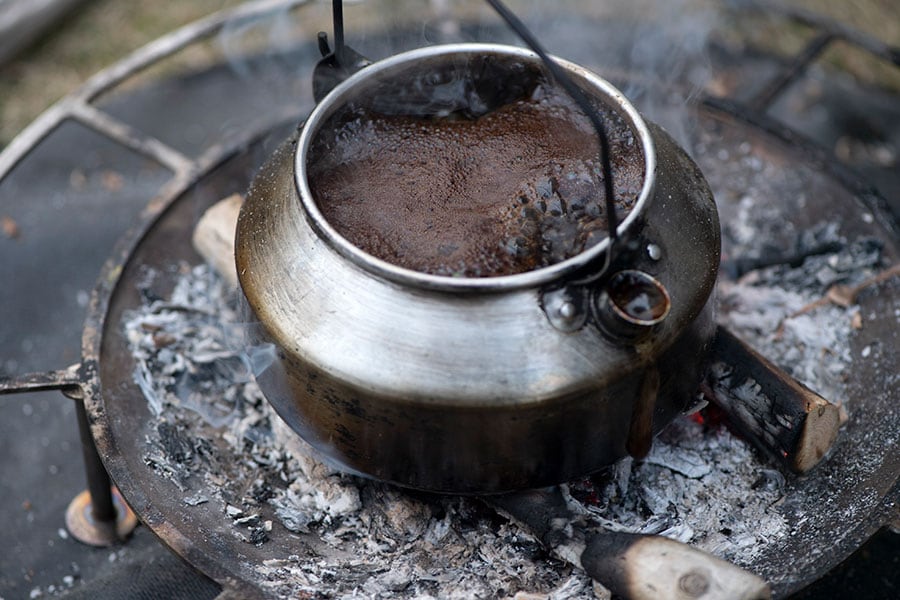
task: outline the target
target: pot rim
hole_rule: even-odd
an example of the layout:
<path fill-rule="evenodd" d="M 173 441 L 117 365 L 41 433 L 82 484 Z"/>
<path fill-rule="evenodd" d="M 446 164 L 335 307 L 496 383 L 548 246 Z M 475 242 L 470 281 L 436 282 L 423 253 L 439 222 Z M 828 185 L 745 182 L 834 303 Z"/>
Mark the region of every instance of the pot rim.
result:
<path fill-rule="evenodd" d="M 325 218 L 319 209 L 308 185 L 306 158 L 319 125 L 323 123 L 353 95 L 356 86 L 370 79 L 420 60 L 449 55 L 477 55 L 492 54 L 532 61 L 542 62 L 538 55 L 525 48 L 500 44 L 472 43 L 456 43 L 424 47 L 392 56 L 362 69 L 337 86 L 317 105 L 303 125 L 294 156 L 294 182 L 306 219 L 317 233 L 335 250 L 353 263 L 374 274 L 397 283 L 422 289 L 445 291 L 500 292 L 532 287 L 554 282 L 586 266 L 606 253 L 610 245 L 609 237 L 570 258 L 548 266 L 521 273 L 491 277 L 454 277 L 430 274 L 398 266 L 367 253 L 342 236 Z M 618 224 L 617 233 L 621 240 L 639 218 L 653 194 L 655 186 L 656 158 L 655 146 L 646 123 L 624 94 L 603 78 L 579 65 L 553 56 L 553 60 L 570 73 L 587 84 L 589 95 L 599 95 L 624 118 L 639 139 L 644 161 L 643 183 L 637 200 L 628 215 Z"/>

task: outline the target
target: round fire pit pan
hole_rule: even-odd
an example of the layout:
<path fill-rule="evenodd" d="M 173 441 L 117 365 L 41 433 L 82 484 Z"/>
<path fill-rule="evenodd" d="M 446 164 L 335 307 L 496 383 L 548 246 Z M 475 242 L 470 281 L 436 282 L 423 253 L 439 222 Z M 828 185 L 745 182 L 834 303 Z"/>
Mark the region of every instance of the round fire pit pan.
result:
<path fill-rule="evenodd" d="M 143 433 L 148 413 L 146 401 L 131 375 L 135 364 L 127 349 L 121 326 L 122 315 L 140 301 L 135 286 L 142 264 L 166 269 L 179 260 L 199 261 L 188 242 L 195 215 L 227 193 L 241 190 L 266 154 L 260 141 L 273 125 L 259 124 L 231 145 L 212 148 L 200 160 L 188 161 L 159 147 L 143 147 L 143 151 L 174 170 L 176 176 L 148 206 L 143 221 L 124 237 L 105 266 L 91 300 L 83 338 L 83 358 L 78 368 L 6 381 L 7 391 L 79 387 L 89 416 L 91 432 L 108 471 L 144 524 L 180 556 L 227 588 L 255 595 L 262 593 L 252 566 L 280 553 L 298 553 L 297 536 L 273 536 L 272 542 L 257 548 L 234 538 L 220 506 L 205 504 L 187 512 L 180 492 L 169 482 L 161 479 L 143 462 Z M 863 314 L 871 317 L 851 341 L 854 357 L 867 347 L 879 347 L 884 354 L 880 363 L 862 360 L 851 370 L 847 388 L 855 404 L 850 419 L 829 459 L 809 476 L 788 481 L 784 505 L 794 533 L 780 545 L 768 547 L 746 566 L 771 581 L 776 597 L 782 597 L 810 583 L 832 568 L 889 519 L 895 519 L 900 459 L 895 451 L 900 423 L 900 412 L 894 374 L 879 365 L 899 363 L 895 312 L 900 291 L 895 279 L 858 297 Z M 79 113 L 81 119 L 95 122 L 86 103 L 136 70 L 216 32 L 229 20 L 250 17 L 271 9 L 270 2 L 224 13 L 173 33 L 91 80 L 84 88 L 46 113 L 0 156 L 0 172 L 5 174 L 60 121 Z M 809 226 L 814 211 L 843 223 L 848 233 L 878 237 L 886 242 L 885 257 L 892 262 L 899 260 L 895 234 L 881 225 L 892 221 L 879 207 L 880 199 L 861 181 L 826 165 L 811 166 L 812 184 L 831 190 L 838 201 L 789 214 L 798 228 Z M 749 139 L 757 156 L 773 164 L 809 166 L 809 158 L 823 153 L 765 119 L 702 104 L 695 110 L 699 123 L 736 144 Z M 129 136 L 94 123 L 111 138 L 138 146 Z M 798 519 L 802 503 L 815 510 L 815 518 Z M 299 542 L 312 551 L 315 541 L 310 537 Z M 593 27 L 576 19 L 574 27 Z M 283 122 L 292 122 L 302 115 L 295 113 Z M 861 220 L 863 211 L 876 219 Z"/>

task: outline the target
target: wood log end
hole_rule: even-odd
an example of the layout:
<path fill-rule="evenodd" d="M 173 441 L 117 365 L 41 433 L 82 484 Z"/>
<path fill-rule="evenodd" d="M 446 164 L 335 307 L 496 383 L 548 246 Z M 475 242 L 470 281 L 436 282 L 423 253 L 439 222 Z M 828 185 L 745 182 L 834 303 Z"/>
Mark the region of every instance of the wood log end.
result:
<path fill-rule="evenodd" d="M 192 238 L 192 242 L 195 249 L 223 278 L 231 286 L 236 288 L 238 284 L 234 255 L 235 232 L 239 213 L 243 202 L 243 197 L 239 194 L 233 194 L 210 207 L 202 216 L 195 227 Z"/>
<path fill-rule="evenodd" d="M 714 345 L 714 358 L 708 376 L 708 384 L 714 393 L 711 399 L 721 407 L 735 426 L 747 436 L 759 449 L 776 458 L 785 469 L 798 474 L 806 473 L 822 460 L 836 439 L 841 422 L 841 413 L 839 408 L 791 377 L 724 328 L 720 327 Z"/>
<path fill-rule="evenodd" d="M 814 467 L 822 460 L 834 443 L 837 437 L 841 422 L 840 411 L 838 407 L 817 396 L 808 402 L 809 411 L 805 420 L 791 465 L 792 470 L 798 473 L 806 473 Z"/>
<path fill-rule="evenodd" d="M 616 595 L 634 600 L 766 600 L 771 598 L 770 586 L 761 578 L 732 564 L 685 544 L 659 536 L 639 536 L 606 532 L 592 538 L 582 556 L 586 571 L 595 579 L 600 581 Z"/>

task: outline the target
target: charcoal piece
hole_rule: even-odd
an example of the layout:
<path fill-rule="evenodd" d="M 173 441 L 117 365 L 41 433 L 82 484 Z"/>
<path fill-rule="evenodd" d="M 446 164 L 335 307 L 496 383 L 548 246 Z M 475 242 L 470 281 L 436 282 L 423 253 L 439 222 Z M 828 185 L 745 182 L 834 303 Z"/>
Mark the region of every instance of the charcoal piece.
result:
<path fill-rule="evenodd" d="M 516 536 L 508 539 L 508 542 L 521 552 L 532 560 L 546 560 L 550 558 L 549 554 L 543 546 L 534 538 L 522 536 Z"/>
<path fill-rule="evenodd" d="M 256 503 L 263 503 L 275 496 L 275 491 L 268 479 L 264 480 L 257 480 L 250 489 L 249 494 Z"/>
<path fill-rule="evenodd" d="M 689 449 L 682 449 L 669 446 L 655 446 L 645 460 L 649 463 L 665 467 L 692 479 L 698 479 L 709 473 L 712 468 L 707 459 L 696 452 Z"/>
<path fill-rule="evenodd" d="M 260 546 L 269 540 L 269 536 L 265 529 L 261 527 L 257 527 L 252 530 L 250 534 L 250 542 L 257 546 Z"/>
<path fill-rule="evenodd" d="M 183 463 L 189 461 L 194 454 L 194 447 L 195 441 L 185 434 L 179 426 L 163 421 L 158 424 L 157 429 L 159 436 L 159 442 L 166 456 L 175 463 Z"/>

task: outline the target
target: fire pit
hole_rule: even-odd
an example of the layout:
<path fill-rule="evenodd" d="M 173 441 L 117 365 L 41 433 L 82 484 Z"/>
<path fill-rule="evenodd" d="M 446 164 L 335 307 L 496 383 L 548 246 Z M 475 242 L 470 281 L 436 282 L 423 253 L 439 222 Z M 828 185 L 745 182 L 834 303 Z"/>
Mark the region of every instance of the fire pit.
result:
<path fill-rule="evenodd" d="M 726 260 L 769 257 L 775 247 L 796 251 L 797 231 L 810 232 L 799 250 L 842 246 L 798 267 L 773 266 L 737 281 L 723 281 L 723 318 L 744 335 L 773 345 L 775 355 L 833 398 L 846 400 L 851 420 L 831 458 L 809 477 L 782 481 L 771 466 L 762 466 L 754 480 L 761 499 L 771 496 L 788 535 L 777 538 L 778 524 L 766 533 L 777 540 L 770 546 L 758 543 L 745 559 L 728 556 L 762 573 L 782 594 L 815 577 L 808 545 L 836 528 L 834 519 L 808 511 L 809 505 L 830 505 L 842 522 L 858 515 L 862 522 L 881 519 L 880 503 L 891 497 L 897 470 L 880 448 L 896 434 L 896 413 L 890 402 L 892 351 L 874 325 L 881 319 L 892 324 L 889 287 L 893 279 L 866 287 L 853 299 L 859 312 L 824 306 L 805 308 L 820 297 L 823 278 L 840 277 L 851 286 L 862 284 L 897 259 L 891 236 L 880 224 L 878 207 L 857 204 L 866 196 L 810 159 L 805 149 L 715 106 L 696 106 L 690 112 L 699 125 L 693 140 L 698 161 L 717 195 L 724 218 Z M 299 569 L 328 581 L 328 573 L 309 571 L 309 556 L 327 557 L 330 550 L 312 536 L 293 534 L 281 519 L 248 512 L 239 495 L 230 502 L 190 480 L 183 491 L 165 473 L 164 461 L 146 464 L 151 448 L 163 451 L 162 458 L 189 458 L 199 450 L 192 440 L 185 446 L 183 424 L 166 427 L 152 420 L 145 394 L 133 378 L 139 361 L 125 334 L 134 314 L 152 305 L 152 300 L 171 300 L 173 288 L 208 280 L 179 270 L 180 261 L 197 262 L 189 244 L 189 233 L 198 212 L 232 191 L 242 191 L 266 151 L 264 141 L 241 146 L 241 152 L 209 151 L 197 176 L 183 176 L 154 207 L 160 219 L 147 221 L 143 236 L 131 238 L 104 275 L 85 340 L 86 357 L 81 373 L 12 381 L 21 389 L 78 385 L 90 381 L 86 402 L 99 448 L 114 478 L 144 522 L 182 555 L 221 582 L 229 581 L 254 592 L 261 590 L 259 564 L 286 575 Z M 623 473 L 598 484 L 572 486 L 571 495 L 584 506 L 601 510 L 610 497 L 655 508 L 658 531 L 684 526 L 684 513 L 669 514 L 667 502 L 634 495 L 634 480 Z M 437 506 L 418 500 L 412 503 L 439 520 L 440 512 L 474 518 L 478 532 L 497 528 L 482 508 Z M 663 466 L 671 475 L 645 473 L 646 480 L 680 476 L 692 482 L 702 470 L 655 453 L 640 472 Z M 849 345 L 849 353 L 840 351 L 837 366 L 819 368 L 810 357 L 827 344 Z M 532 581 L 543 581 L 545 591 L 569 581 L 565 566 L 552 564 Z M 680 424 L 685 437 L 665 438 L 666 445 L 682 446 L 700 432 L 697 425 Z M 725 526 L 715 533 L 724 538 L 747 543 L 746 530 Z M 843 527 L 844 542 L 852 547 L 867 525 Z M 714 438 L 704 437 L 691 449 L 715 455 Z M 778 218 L 786 224 L 767 239 L 757 234 Z M 644 528 L 637 515 L 619 515 L 626 527 Z M 526 550 L 529 542 L 519 530 L 506 530 Z M 815 328 L 830 330 L 825 341 L 810 336 Z M 887 423 L 887 435 L 865 435 L 865 431 L 879 431 L 878 422 Z M 885 390 L 880 396 L 861 392 L 873 384 Z M 177 168 L 177 154 L 156 153 Z M 863 329 L 855 329 L 853 314 L 859 314 Z M 860 488 L 845 488 L 845 481 L 860 481 Z M 775 556 L 791 556 L 791 567 Z M 270 130 L 267 126 L 254 128 L 253 135 Z M 198 421 L 204 423 L 218 415 L 212 412 Z M 829 316 L 846 325 L 831 327 Z M 576 575 L 572 587 L 586 585 Z M 711 536 L 711 548 L 724 540 Z M 247 556 L 237 564 L 227 557 Z M 322 516 L 317 527 L 330 527 Z M 766 290 L 774 297 L 757 299 Z M 385 495 L 378 489 L 363 494 Z M 385 585 L 403 586 L 400 580 Z"/>

